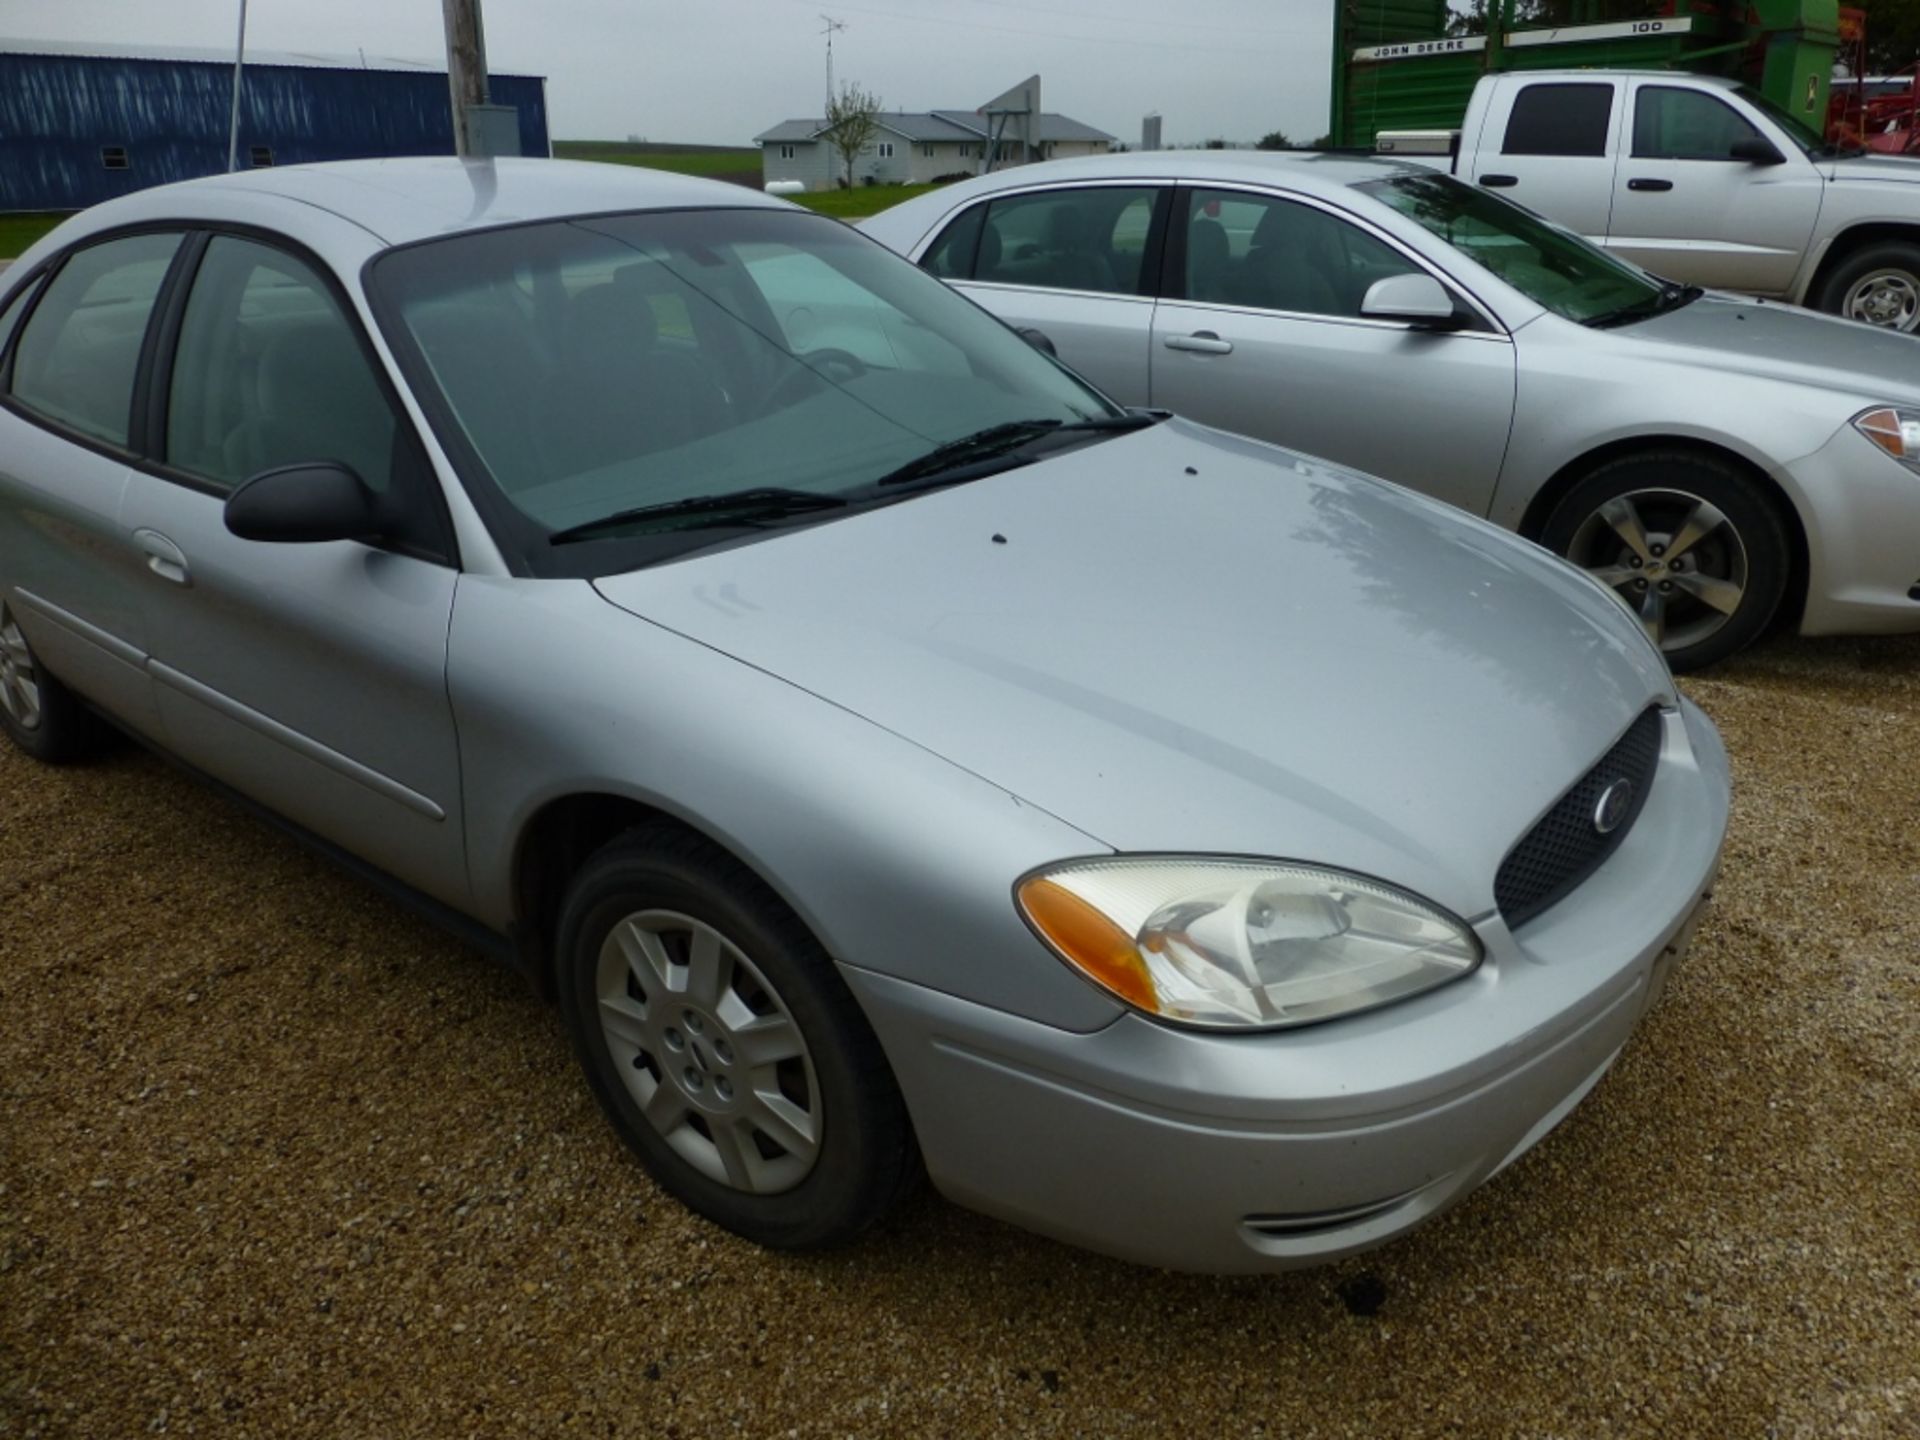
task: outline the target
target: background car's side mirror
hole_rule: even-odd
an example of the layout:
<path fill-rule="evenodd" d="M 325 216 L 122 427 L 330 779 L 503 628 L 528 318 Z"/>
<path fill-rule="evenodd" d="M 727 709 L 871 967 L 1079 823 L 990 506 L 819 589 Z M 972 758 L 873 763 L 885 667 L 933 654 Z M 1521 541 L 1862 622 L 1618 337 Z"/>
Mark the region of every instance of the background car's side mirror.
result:
<path fill-rule="evenodd" d="M 1729 155 L 1731 159 L 1758 165 L 1777 165 L 1785 162 L 1785 157 L 1775 145 L 1759 135 L 1750 135 L 1734 141 L 1730 148 Z"/>
<path fill-rule="evenodd" d="M 1058 358 L 1058 353 L 1054 344 L 1046 334 L 1038 329 L 1030 327 L 1022 327 L 1017 332 L 1029 345 L 1053 358 Z"/>
<path fill-rule="evenodd" d="M 1470 317 L 1462 313 L 1451 294 L 1437 279 L 1425 273 L 1404 273 L 1374 282 L 1366 292 L 1361 308 L 1361 318 L 1399 322 L 1427 329 L 1450 330 L 1461 328 L 1470 322 Z"/>
<path fill-rule="evenodd" d="M 334 462 L 317 462 L 269 469 L 252 476 L 230 495 L 223 510 L 226 529 L 240 538 L 266 542 L 295 543 L 364 538 L 377 533 L 381 527 L 378 499 L 350 467 Z"/>

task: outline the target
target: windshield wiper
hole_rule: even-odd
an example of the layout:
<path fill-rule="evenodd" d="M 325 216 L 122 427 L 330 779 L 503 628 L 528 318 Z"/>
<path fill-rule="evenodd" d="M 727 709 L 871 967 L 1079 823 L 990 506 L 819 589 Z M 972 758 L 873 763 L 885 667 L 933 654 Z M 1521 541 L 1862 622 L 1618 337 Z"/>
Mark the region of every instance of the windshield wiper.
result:
<path fill-rule="evenodd" d="M 1005 458 L 1039 438 L 1065 434 L 1088 434 L 1119 433 L 1146 428 L 1165 418 L 1162 414 L 1132 411 L 1069 422 L 1050 419 L 1019 420 L 997 424 L 947 442 L 884 475 L 873 483 L 879 488 L 923 480 L 957 481 L 993 473 L 992 461 Z"/>
<path fill-rule="evenodd" d="M 1693 302 L 1705 293 L 1701 287 L 1666 281 L 1657 294 L 1587 319 L 1580 323 L 1592 328 L 1609 328 L 1676 309 Z"/>
<path fill-rule="evenodd" d="M 648 520 L 706 516 L 708 524 L 750 524 L 821 510 L 843 508 L 851 502 L 839 495 L 776 487 L 756 487 L 727 493 L 697 496 L 628 509 L 553 532 L 548 538 L 550 544 L 561 545 L 592 538 L 605 531 Z"/>

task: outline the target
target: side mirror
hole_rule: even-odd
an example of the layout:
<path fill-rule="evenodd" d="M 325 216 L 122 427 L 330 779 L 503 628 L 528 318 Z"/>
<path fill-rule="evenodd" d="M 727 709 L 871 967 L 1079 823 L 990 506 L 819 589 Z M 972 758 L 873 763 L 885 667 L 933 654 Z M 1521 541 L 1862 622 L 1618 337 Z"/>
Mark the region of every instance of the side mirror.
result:
<path fill-rule="evenodd" d="M 1451 330 L 1461 328 L 1470 321 L 1459 310 L 1452 296 L 1438 280 L 1426 273 L 1406 273 L 1379 280 L 1369 287 L 1361 306 L 1361 317 L 1369 319 L 1395 321 L 1426 329 Z"/>
<path fill-rule="evenodd" d="M 266 542 L 296 543 L 365 538 L 382 529 L 377 498 L 351 468 L 335 462 L 317 462 L 269 469 L 250 477 L 227 498 L 223 520 L 230 533 L 244 539 Z"/>
<path fill-rule="evenodd" d="M 1730 148 L 1729 159 L 1764 166 L 1778 165 L 1785 162 L 1785 157 L 1777 147 L 1763 137 L 1756 135 L 1750 135 L 1734 141 Z"/>
<path fill-rule="evenodd" d="M 1017 331 L 1021 338 L 1034 348 L 1057 360 L 1058 354 L 1055 345 L 1045 333 L 1036 328 L 1024 327 Z"/>

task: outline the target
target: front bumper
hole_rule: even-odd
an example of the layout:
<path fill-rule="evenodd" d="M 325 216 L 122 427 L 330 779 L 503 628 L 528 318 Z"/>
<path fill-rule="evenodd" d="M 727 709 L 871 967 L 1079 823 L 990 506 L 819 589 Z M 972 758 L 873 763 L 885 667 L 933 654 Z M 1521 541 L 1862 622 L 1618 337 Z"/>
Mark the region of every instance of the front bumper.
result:
<path fill-rule="evenodd" d="M 1666 716 L 1659 776 L 1630 837 L 1582 887 L 1515 935 L 1494 915 L 1477 921 L 1488 959 L 1474 975 L 1397 1006 L 1301 1030 L 1230 1036 L 1177 1029 L 1131 1014 L 1093 1034 L 1071 1034 L 865 970 L 844 972 L 884 1044 L 906 1097 L 933 1182 L 953 1200 L 1069 1242 L 1149 1265 L 1195 1271 L 1266 1271 L 1320 1263 L 1389 1241 L 1458 1201 L 1542 1138 L 1600 1079 L 1659 990 L 1714 879 L 1729 810 L 1726 757 L 1709 721 L 1687 703 Z"/>
<path fill-rule="evenodd" d="M 1920 583 L 1920 476 L 1883 454 L 1849 424 L 1842 427 L 1822 448 L 1791 464 L 1777 479 L 1796 495 L 1808 542 L 1808 590 L 1799 632 L 1806 635 L 1920 632 L 1920 601 L 1911 596 Z"/>

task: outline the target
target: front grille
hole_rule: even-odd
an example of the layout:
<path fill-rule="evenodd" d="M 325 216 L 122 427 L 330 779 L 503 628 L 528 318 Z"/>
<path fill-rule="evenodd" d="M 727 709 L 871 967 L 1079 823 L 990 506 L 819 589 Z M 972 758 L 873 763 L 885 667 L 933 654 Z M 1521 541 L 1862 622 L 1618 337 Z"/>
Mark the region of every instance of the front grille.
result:
<path fill-rule="evenodd" d="M 1644 712 L 1605 756 L 1576 783 L 1517 844 L 1502 863 L 1495 880 L 1495 901 L 1509 927 L 1516 929 L 1563 898 L 1596 870 L 1622 841 L 1635 823 L 1653 783 L 1661 744 L 1661 711 L 1656 706 Z M 1615 828 L 1603 835 L 1594 820 L 1603 795 L 1621 778 L 1633 783 L 1631 797 Z"/>

